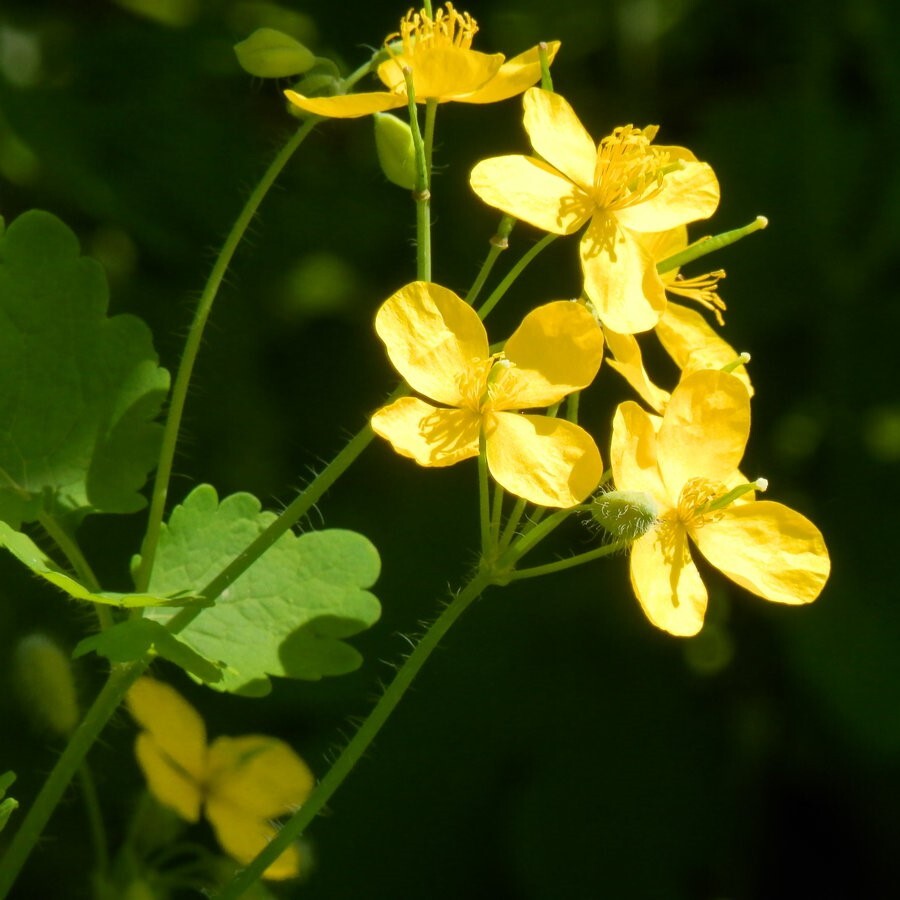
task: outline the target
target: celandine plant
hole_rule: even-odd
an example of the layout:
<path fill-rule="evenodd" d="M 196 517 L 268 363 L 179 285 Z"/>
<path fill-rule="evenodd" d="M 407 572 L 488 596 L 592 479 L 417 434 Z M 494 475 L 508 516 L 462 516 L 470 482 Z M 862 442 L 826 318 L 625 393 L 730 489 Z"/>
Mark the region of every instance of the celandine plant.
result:
<path fill-rule="evenodd" d="M 712 168 L 684 148 L 656 143 L 658 128 L 621 125 L 595 141 L 551 82 L 549 67 L 560 45 L 548 42 L 511 59 L 473 49 L 476 21 L 447 5 L 408 12 L 370 60 L 346 79 L 287 35 L 263 28 L 235 48 L 245 70 L 262 77 L 302 77 L 285 95 L 301 124 L 265 173 L 224 243 L 199 302 L 171 390 L 144 323 L 129 315 L 107 316 L 106 284 L 98 264 L 81 256 L 73 232 L 47 212 L 30 212 L 8 224 L 0 239 L 0 543 L 32 573 L 96 612 L 97 630 L 79 643 L 74 656 L 96 653 L 109 661 L 109 680 L 83 716 L 76 703 L 68 660 L 42 636 L 23 639 L 16 665 L 38 715 L 68 742 L 38 797 L 0 802 L 0 827 L 17 828 L 0 864 L 0 896 L 6 896 L 72 778 L 79 777 L 97 855 L 91 884 L 96 897 L 164 897 L 187 886 L 224 898 L 266 894 L 258 880 L 297 878 L 309 867 L 301 837 L 382 727 L 437 643 L 466 608 L 488 589 L 626 554 L 635 596 L 652 624 L 676 636 L 694 635 L 703 625 L 708 594 L 694 561 L 695 551 L 747 592 L 778 603 L 806 604 L 818 597 L 829 574 L 829 557 L 819 530 L 798 512 L 759 497 L 767 483 L 739 470 L 749 432 L 752 389 L 744 355 L 736 353 L 707 320 L 722 326 L 721 270 L 685 278 L 680 268 L 765 226 L 765 220 L 690 243 L 685 226 L 714 214 L 720 191 Z M 387 178 L 412 191 L 417 221 L 416 276 L 381 303 L 373 327 L 404 384 L 281 514 L 267 513 L 249 493 L 220 497 L 211 485 L 199 485 L 173 508 L 166 501 L 182 416 L 205 324 L 230 260 L 269 187 L 308 134 L 326 119 L 374 116 L 377 152 Z M 346 530 L 291 530 L 377 436 L 419 467 L 472 466 L 474 522 L 480 523 L 479 561 L 423 636 L 330 769 L 316 776 L 285 742 L 263 735 L 208 737 L 201 716 L 169 686 L 145 672 L 160 657 L 217 691 L 265 696 L 272 676 L 313 680 L 353 671 L 362 660 L 346 639 L 377 622 L 379 557 L 368 537 Z M 503 214 L 480 272 L 465 298 L 433 281 L 429 209 L 434 135 L 441 102 L 490 103 L 520 96 L 533 153 L 483 159 L 471 169 L 473 195 Z M 110 847 L 86 758 L 109 719 L 124 701 L 137 727 L 135 754 L 149 790 L 124 837 Z M 488 334 L 483 322 L 549 242 L 576 233 L 584 288 L 579 298 L 553 298 L 524 314 L 512 335 Z M 78 528 L 88 515 L 133 513 L 146 505 L 141 489 L 155 469 L 143 542 L 132 560 L 133 591 L 104 591 L 78 544 Z M 578 424 L 580 395 L 598 380 L 598 391 L 625 389 L 613 419 L 609 445 Z M 547 537 L 574 516 L 591 523 L 596 547 L 552 561 L 534 555 Z M 516 219 L 546 232 L 482 300 Z M 652 332 L 675 363 L 670 385 L 657 385 L 643 368 L 641 346 Z M 222 853 L 185 841 L 183 829 L 203 817 L 211 824 Z M 360 93 L 352 89 L 373 72 L 383 89 Z M 14 779 L 9 772 L 0 779 L 0 800 Z"/>

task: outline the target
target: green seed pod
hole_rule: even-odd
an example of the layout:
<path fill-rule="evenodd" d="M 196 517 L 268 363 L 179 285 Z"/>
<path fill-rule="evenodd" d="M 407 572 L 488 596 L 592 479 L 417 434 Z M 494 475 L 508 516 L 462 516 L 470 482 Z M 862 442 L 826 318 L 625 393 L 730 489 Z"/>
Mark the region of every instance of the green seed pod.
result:
<path fill-rule="evenodd" d="M 636 491 L 618 491 L 614 490 L 599 495 L 592 500 L 590 511 L 595 522 L 612 536 L 614 540 L 636 540 L 656 525 L 659 508 L 655 500 L 647 493 Z"/>
<path fill-rule="evenodd" d="M 67 737 L 73 732 L 79 721 L 80 715 L 73 675 L 69 659 L 51 638 L 43 634 L 35 633 L 22 639 L 17 646 L 14 658 L 15 684 L 23 704 L 38 725 L 51 731 L 60 736 Z"/>
<path fill-rule="evenodd" d="M 387 179 L 402 188 L 414 190 L 416 182 L 415 148 L 410 125 L 395 116 L 385 113 L 375 113 L 374 118 L 376 150 L 382 170 Z"/>
<path fill-rule="evenodd" d="M 315 57 L 311 51 L 298 41 L 286 34 L 271 28 L 256 29 L 248 38 L 234 46 L 238 61 L 242 68 L 250 74 L 261 78 L 277 78 L 288 77 L 304 73 L 314 66 Z"/>

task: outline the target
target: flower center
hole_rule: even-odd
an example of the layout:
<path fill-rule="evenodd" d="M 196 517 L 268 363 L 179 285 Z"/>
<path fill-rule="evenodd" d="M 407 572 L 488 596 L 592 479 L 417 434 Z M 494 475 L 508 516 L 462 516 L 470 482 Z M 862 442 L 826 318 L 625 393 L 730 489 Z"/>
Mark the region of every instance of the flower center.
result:
<path fill-rule="evenodd" d="M 617 128 L 600 142 L 594 178 L 594 199 L 597 205 L 609 212 L 639 203 L 656 195 L 662 188 L 666 167 L 669 163 L 669 155 L 666 151 L 650 146 L 657 130 L 653 125 L 642 130 L 629 125 Z"/>
<path fill-rule="evenodd" d="M 478 29 L 477 22 L 467 13 L 459 13 L 449 1 L 443 9 L 438 9 L 432 18 L 425 10 L 417 11 L 410 9 L 399 25 L 399 32 L 389 36 L 385 43 L 389 45 L 399 38 L 402 43 L 402 56 L 412 56 L 417 48 L 456 47 L 467 49 L 471 48 L 472 40 Z"/>
<path fill-rule="evenodd" d="M 461 406 L 480 414 L 490 411 L 498 399 L 508 391 L 508 380 L 507 373 L 514 365 L 502 356 L 493 356 L 485 360 L 476 359 L 472 360 L 466 372 L 460 376 L 459 389 L 462 400 Z"/>
<path fill-rule="evenodd" d="M 707 510 L 708 505 L 726 493 L 727 489 L 720 483 L 703 478 L 694 478 L 687 481 L 680 494 L 674 516 L 679 523 L 687 529 L 697 529 L 716 515 Z"/>

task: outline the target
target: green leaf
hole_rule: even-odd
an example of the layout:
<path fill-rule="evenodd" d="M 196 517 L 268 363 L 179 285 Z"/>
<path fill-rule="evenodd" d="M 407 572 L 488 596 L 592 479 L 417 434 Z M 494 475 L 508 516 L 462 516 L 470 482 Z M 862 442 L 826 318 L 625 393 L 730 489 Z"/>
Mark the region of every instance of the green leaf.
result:
<path fill-rule="evenodd" d="M 249 37 L 233 46 L 240 66 L 251 75 L 264 78 L 276 78 L 289 77 L 307 72 L 315 63 L 315 55 L 301 43 L 289 35 L 270 27 L 262 27 L 253 32 Z"/>
<path fill-rule="evenodd" d="M 93 651 L 115 663 L 129 663 L 142 657 L 152 649 L 160 656 L 167 659 L 206 683 L 214 683 L 222 680 L 222 673 L 217 665 L 202 657 L 172 634 L 161 623 L 145 618 L 128 620 L 82 640 L 73 650 L 73 657 L 77 658 Z"/>
<path fill-rule="evenodd" d="M 3 799 L 7 789 L 15 782 L 16 778 L 15 773 L 8 771 L 0 776 L 0 831 L 2 831 L 10 815 L 19 805 L 17 801 L 13 798 L 9 798 Z M 1 225 L 3 220 L 0 220 Z"/>
<path fill-rule="evenodd" d="M 169 374 L 158 366 L 149 330 L 141 320 L 129 315 L 107 316 L 108 290 L 101 265 L 80 255 L 77 237 L 62 222 L 46 212 L 32 211 L 19 216 L 0 237 L 0 507 L 0 518 L 15 526 L 36 519 L 42 510 L 55 514 L 99 512 L 133 513 L 147 503 L 139 492 L 156 460 L 162 428 L 153 422 L 168 391 Z"/>
<path fill-rule="evenodd" d="M 262 696 L 270 691 L 269 674 L 313 680 L 352 671 L 362 663 L 358 652 L 342 640 L 372 625 L 380 615 L 380 603 L 366 589 L 377 580 L 381 565 L 375 547 L 362 535 L 346 530 L 328 530 L 298 535 L 288 532 L 178 635 L 181 640 L 207 659 L 223 661 L 227 667 L 218 688 L 251 696 Z M 162 595 L 181 590 L 200 590 L 275 519 L 274 513 L 261 512 L 259 500 L 247 493 L 234 494 L 219 502 L 215 490 L 207 484 L 196 488 L 173 512 L 161 535 L 149 591 Z M 158 609 L 147 612 L 150 617 L 165 622 L 174 613 Z"/>
<path fill-rule="evenodd" d="M 33 572 L 76 599 L 128 608 L 136 607 L 172 605 L 185 606 L 187 601 L 203 603 L 202 598 L 180 592 L 169 596 L 159 596 L 152 594 L 143 594 L 108 592 L 93 592 L 59 568 L 28 536 L 10 527 L 7 523 L 0 521 L 0 547 L 4 547 Z"/>

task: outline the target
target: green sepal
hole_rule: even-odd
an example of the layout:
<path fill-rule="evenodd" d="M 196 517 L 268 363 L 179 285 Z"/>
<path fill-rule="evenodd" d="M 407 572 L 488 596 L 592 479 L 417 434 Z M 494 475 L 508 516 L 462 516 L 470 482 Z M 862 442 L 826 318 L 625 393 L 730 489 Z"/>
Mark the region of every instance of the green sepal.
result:
<path fill-rule="evenodd" d="M 189 603 L 206 603 L 203 599 L 197 596 L 179 592 L 164 596 L 146 593 L 93 592 L 62 570 L 26 535 L 10 527 L 7 523 L 0 521 L 0 547 L 4 547 L 35 574 L 62 590 L 75 599 L 125 608 L 172 605 L 183 606 Z"/>
<path fill-rule="evenodd" d="M 249 37 L 234 46 L 234 50 L 240 65 L 246 72 L 257 77 L 268 78 L 279 78 L 293 76 L 307 72 L 316 63 L 316 58 L 312 52 L 297 40 L 285 33 L 269 27 L 262 27 L 253 32 Z"/>
<path fill-rule="evenodd" d="M 82 640 L 73 651 L 73 658 L 78 658 L 92 651 L 114 663 L 125 664 L 139 659 L 151 651 L 175 664 L 205 683 L 213 684 L 222 680 L 221 666 L 205 658 L 179 640 L 158 622 L 145 618 L 128 620 Z"/>
<path fill-rule="evenodd" d="M 218 689 L 250 696 L 263 696 L 271 690 L 269 675 L 314 680 L 355 670 L 363 662 L 359 652 L 343 640 L 371 626 L 380 616 L 380 603 L 367 589 L 379 576 L 380 562 L 376 549 L 363 535 L 344 530 L 333 529 L 302 534 L 285 533 L 216 599 L 215 605 L 204 610 L 177 635 L 204 658 L 223 661 L 225 668 Z M 244 492 L 219 500 L 214 487 L 201 484 L 174 510 L 161 531 L 149 591 L 165 595 L 178 590 L 201 590 L 275 520 L 275 514 L 261 511 L 259 500 Z M 155 609 L 146 615 L 163 623 L 174 615 L 172 610 Z"/>
<path fill-rule="evenodd" d="M 417 175 L 415 145 L 409 124 L 395 116 L 388 113 L 377 113 L 373 115 L 374 123 L 376 150 L 381 169 L 387 179 L 397 186 L 411 191 L 415 188 Z"/>

